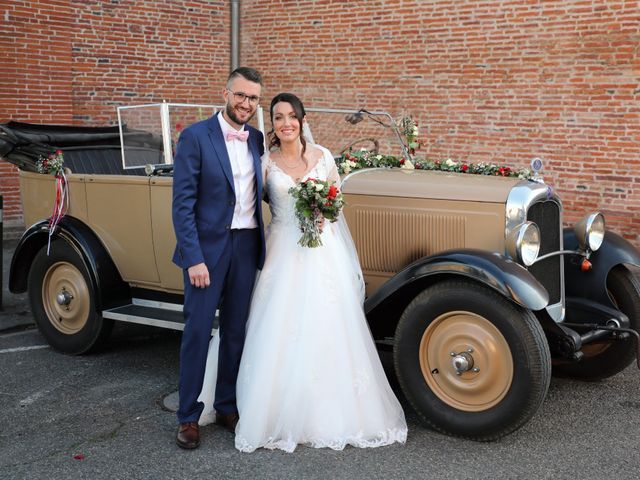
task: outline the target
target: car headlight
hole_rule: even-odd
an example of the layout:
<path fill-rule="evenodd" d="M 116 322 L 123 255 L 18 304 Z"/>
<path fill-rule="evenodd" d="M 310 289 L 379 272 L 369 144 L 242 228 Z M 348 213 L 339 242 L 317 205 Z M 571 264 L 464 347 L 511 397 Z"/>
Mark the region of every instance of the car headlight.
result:
<path fill-rule="evenodd" d="M 513 259 L 527 267 L 533 264 L 537 259 L 540 247 L 540 234 L 538 226 L 534 222 L 528 221 L 514 228 L 508 235 L 506 241 L 507 252 Z"/>
<path fill-rule="evenodd" d="M 598 250 L 603 243 L 605 231 L 605 221 L 604 217 L 601 213 L 598 212 L 589 214 L 584 217 L 575 225 L 574 229 L 580 248 L 584 250 L 588 249 L 592 251 Z"/>

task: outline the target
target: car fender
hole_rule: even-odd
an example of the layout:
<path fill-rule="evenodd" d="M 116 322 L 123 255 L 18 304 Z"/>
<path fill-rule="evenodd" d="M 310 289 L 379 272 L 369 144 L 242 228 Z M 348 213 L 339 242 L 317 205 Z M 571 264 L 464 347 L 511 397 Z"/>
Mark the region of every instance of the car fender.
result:
<path fill-rule="evenodd" d="M 499 254 L 476 249 L 461 249 L 446 251 L 433 256 L 425 257 L 411 264 L 390 279 L 365 301 L 364 308 L 374 337 L 378 339 L 392 336 L 395 325 L 402 312 L 415 296 L 430 285 L 440 280 L 454 276 L 460 276 L 470 278 L 497 291 L 508 299 L 525 308 L 535 311 L 544 309 L 548 304 L 549 296 L 547 291 L 534 276 L 523 267 Z"/>
<path fill-rule="evenodd" d="M 607 293 L 606 282 L 610 271 L 618 265 L 627 264 L 640 266 L 640 251 L 624 238 L 614 232 L 606 231 L 601 247 L 590 255 L 591 270 L 582 271 L 581 267 L 583 256 L 579 255 L 564 254 L 565 297 L 586 298 L 610 307 L 617 308 L 611 301 Z M 564 249 L 576 251 L 579 247 L 574 230 L 567 227 L 563 233 Z"/>
<path fill-rule="evenodd" d="M 85 223 L 71 216 L 64 216 L 56 227 L 51 239 L 64 241 L 77 251 L 85 264 L 90 276 L 90 281 L 94 292 L 98 292 L 95 303 L 97 309 L 101 310 L 125 303 L 131 298 L 129 287 L 122 279 L 115 265 L 108 252 L 99 239 Z M 27 289 L 27 281 L 32 262 L 40 249 L 47 244 L 49 237 L 49 225 L 46 219 L 31 226 L 22 236 L 14 252 L 11 263 L 9 275 L 9 290 L 13 293 L 24 293 Z"/>

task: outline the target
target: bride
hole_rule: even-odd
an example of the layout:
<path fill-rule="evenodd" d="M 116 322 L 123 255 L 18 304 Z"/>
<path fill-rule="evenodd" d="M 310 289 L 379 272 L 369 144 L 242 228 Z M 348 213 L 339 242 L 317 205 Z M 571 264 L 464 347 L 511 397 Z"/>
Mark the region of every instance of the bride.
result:
<path fill-rule="evenodd" d="M 235 432 L 235 447 L 241 451 L 250 452 L 261 447 L 292 452 L 298 444 L 342 450 L 347 444 L 357 447 L 373 447 L 406 441 L 407 427 L 402 409 L 387 381 L 367 325 L 362 306 L 364 287 L 354 247 L 344 220 L 324 224 L 321 247 L 313 248 L 299 246 L 300 231 L 295 216 L 294 201 L 287 190 L 309 177 L 340 183 L 334 159 L 328 150 L 305 140 L 301 133 L 305 118 L 304 107 L 297 96 L 282 92 L 272 100 L 270 110 L 273 129 L 270 135 L 271 151 L 263 156 L 263 176 L 272 216 L 267 232 L 266 261 L 254 288 L 237 386 L 238 423 Z M 212 402 L 215 388 L 217 335 L 211 343 L 205 380 L 200 399 L 206 404 L 200 423 L 204 424 L 213 421 Z"/>

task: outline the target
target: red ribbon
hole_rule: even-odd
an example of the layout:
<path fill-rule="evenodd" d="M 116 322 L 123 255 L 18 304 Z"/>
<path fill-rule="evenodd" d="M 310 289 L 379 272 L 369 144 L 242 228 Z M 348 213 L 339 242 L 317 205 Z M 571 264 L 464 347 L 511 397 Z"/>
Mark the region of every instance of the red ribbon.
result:
<path fill-rule="evenodd" d="M 55 197 L 54 201 L 53 212 L 49 220 L 49 234 L 47 254 L 49 254 L 51 241 L 51 238 L 58 224 L 67 211 L 68 205 L 68 191 L 66 178 L 63 173 L 55 175 Z"/>

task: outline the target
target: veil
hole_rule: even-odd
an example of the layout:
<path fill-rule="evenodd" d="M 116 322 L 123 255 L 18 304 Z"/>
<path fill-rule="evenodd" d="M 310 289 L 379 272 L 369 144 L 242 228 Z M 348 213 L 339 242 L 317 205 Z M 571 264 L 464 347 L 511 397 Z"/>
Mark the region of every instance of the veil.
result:
<path fill-rule="evenodd" d="M 355 245 L 346 221 L 343 214 L 338 217 L 336 222 L 330 224 L 330 228 L 332 228 L 335 234 L 345 246 L 346 261 L 351 268 L 353 292 L 363 305 L 365 297 L 365 288 L 364 279 Z M 327 177 L 330 182 L 335 182 L 335 184 L 342 192 L 342 182 L 337 170 L 337 166 L 334 158 L 331 152 L 327 148 L 315 145 L 323 150 L 328 175 Z"/>
<path fill-rule="evenodd" d="M 303 121 L 302 130 L 302 136 L 307 142 L 311 144 L 315 144 L 311 130 L 307 121 L 305 121 L 307 120 Z"/>
<path fill-rule="evenodd" d="M 347 261 L 351 267 L 354 292 L 362 305 L 364 303 L 365 295 L 365 288 L 364 279 L 355 245 L 347 224 L 344 215 L 340 215 L 337 221 L 329 225 L 334 229 L 334 233 L 338 236 L 345 246 L 345 250 L 348 256 Z M 323 151 L 328 174 L 328 180 L 333 181 L 340 190 L 342 189 L 342 183 L 339 175 L 337 171 L 337 166 L 333 155 L 327 148 L 317 145 L 314 140 L 309 124 L 305 119 L 302 126 L 302 136 L 308 142 L 317 146 Z"/>

